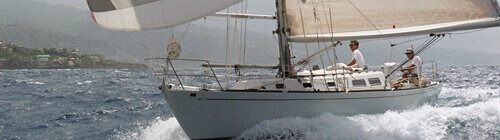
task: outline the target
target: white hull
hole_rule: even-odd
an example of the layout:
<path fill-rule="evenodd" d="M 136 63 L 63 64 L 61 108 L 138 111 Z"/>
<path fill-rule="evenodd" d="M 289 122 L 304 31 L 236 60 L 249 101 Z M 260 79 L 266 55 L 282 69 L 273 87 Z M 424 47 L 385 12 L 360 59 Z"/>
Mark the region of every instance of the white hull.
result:
<path fill-rule="evenodd" d="M 442 84 L 438 84 L 422 88 L 388 91 L 388 90 L 348 92 L 287 92 L 289 93 L 266 91 L 191 91 L 163 89 L 162 91 L 174 114 L 186 134 L 192 139 L 221 138 L 235 137 L 240 135 L 243 131 L 265 120 L 275 119 L 287 117 L 313 117 L 328 113 L 343 116 L 347 116 L 359 114 L 370 114 L 383 113 L 389 110 L 403 110 L 412 109 L 425 104 L 432 104 L 441 90 Z"/>

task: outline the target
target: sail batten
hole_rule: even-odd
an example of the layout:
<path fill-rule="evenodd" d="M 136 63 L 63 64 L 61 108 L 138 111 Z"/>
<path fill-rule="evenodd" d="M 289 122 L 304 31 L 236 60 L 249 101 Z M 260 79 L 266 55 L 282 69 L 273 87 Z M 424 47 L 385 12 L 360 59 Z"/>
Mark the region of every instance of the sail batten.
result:
<path fill-rule="evenodd" d="M 290 35 L 291 41 L 298 42 L 324 41 L 337 40 L 352 39 L 379 38 L 391 36 L 418 34 L 435 32 L 439 31 L 443 32 L 448 31 L 462 30 L 498 26 L 495 20 L 498 16 L 497 8 L 491 0 L 374 0 L 370 1 L 362 0 L 294 0 L 286 2 L 287 20 L 290 30 Z"/>

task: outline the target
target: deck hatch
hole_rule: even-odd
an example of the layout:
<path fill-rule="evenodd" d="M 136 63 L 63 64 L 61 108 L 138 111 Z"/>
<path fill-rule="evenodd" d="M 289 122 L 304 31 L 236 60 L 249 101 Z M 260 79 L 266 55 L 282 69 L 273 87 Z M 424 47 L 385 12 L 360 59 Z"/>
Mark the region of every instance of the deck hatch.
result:
<path fill-rule="evenodd" d="M 368 80 L 371 86 L 377 86 L 382 85 L 382 84 L 379 78 L 369 78 Z"/>
<path fill-rule="evenodd" d="M 330 87 L 336 86 L 335 83 L 336 82 L 327 82 L 327 85 Z"/>
<path fill-rule="evenodd" d="M 352 80 L 352 85 L 355 87 L 366 86 L 366 83 L 364 79 L 359 79 L 361 80 Z"/>
<path fill-rule="evenodd" d="M 284 88 L 284 84 L 277 84 L 275 85 L 277 89 L 283 89 Z"/>
<path fill-rule="evenodd" d="M 313 86 L 312 85 L 311 83 L 303 83 L 303 87 L 305 88 L 309 88 Z"/>

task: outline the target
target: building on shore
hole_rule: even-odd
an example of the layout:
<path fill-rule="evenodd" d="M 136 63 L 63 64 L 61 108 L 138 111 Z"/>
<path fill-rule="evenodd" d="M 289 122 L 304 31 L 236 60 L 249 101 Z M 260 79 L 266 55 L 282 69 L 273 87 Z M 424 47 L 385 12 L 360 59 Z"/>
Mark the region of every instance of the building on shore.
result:
<path fill-rule="evenodd" d="M 74 49 L 70 50 L 70 53 L 78 56 L 79 54 L 80 56 L 80 51 L 77 49 Z"/>
<path fill-rule="evenodd" d="M 49 67 L 49 61 L 50 55 L 37 55 L 36 58 L 36 64 L 37 68 L 45 68 Z"/>

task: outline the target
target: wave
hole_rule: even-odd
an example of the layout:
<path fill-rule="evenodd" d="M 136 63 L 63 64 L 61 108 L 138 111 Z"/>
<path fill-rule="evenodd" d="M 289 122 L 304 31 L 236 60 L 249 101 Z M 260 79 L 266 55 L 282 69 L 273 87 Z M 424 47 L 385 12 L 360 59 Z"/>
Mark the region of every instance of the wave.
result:
<path fill-rule="evenodd" d="M 14 83 L 19 84 L 35 85 L 43 85 L 47 83 L 48 82 L 45 82 L 35 81 L 31 79 L 27 80 L 21 80 L 17 79 L 13 81 Z"/>
<path fill-rule="evenodd" d="M 54 120 L 64 120 L 77 117 L 77 114 L 75 113 L 69 113 L 65 114 Z"/>
<path fill-rule="evenodd" d="M 38 82 L 34 81 L 36 82 L 29 82 L 26 84 L 30 84 L 43 85 L 47 83 L 43 82 Z"/>
<path fill-rule="evenodd" d="M 491 99 L 492 100 L 477 103 L 469 106 L 459 107 L 442 107 L 424 106 L 420 108 L 401 112 L 387 111 L 386 113 L 373 115 L 360 115 L 348 117 L 342 116 L 338 116 L 328 113 L 317 117 L 311 118 L 293 117 L 263 121 L 257 125 L 247 130 L 236 139 L 494 139 L 500 137 L 500 108 L 498 105 L 500 98 Z M 175 118 L 170 118 L 166 120 L 158 118 L 151 125 L 140 128 L 136 131 L 118 135 L 116 139 L 188 139 Z"/>
<path fill-rule="evenodd" d="M 86 80 L 88 81 L 81 82 L 77 82 L 77 85 L 81 85 L 86 84 L 96 83 L 96 81 L 92 81 Z"/>
<path fill-rule="evenodd" d="M 121 134 L 119 132 L 116 136 L 115 134 L 115 139 L 132 140 L 189 140 L 189 139 L 180 126 L 176 119 L 177 118 L 172 117 L 167 119 L 157 118 L 148 126 L 139 128 L 135 131 Z"/>
<path fill-rule="evenodd" d="M 438 98 L 437 104 L 440 106 L 449 107 L 454 107 L 467 106 L 476 103 L 490 100 L 500 98 L 500 89 L 491 88 L 487 87 L 486 88 L 482 87 L 465 88 L 463 89 L 459 88 L 455 88 L 443 87 L 443 88 Z"/>
<path fill-rule="evenodd" d="M 500 114 L 499 99 L 493 99 L 493 100 L 482 102 L 465 107 L 444 107 L 438 108 L 430 106 L 425 106 L 414 110 L 399 112 L 389 111 L 383 114 L 373 115 L 360 115 L 349 117 L 336 116 L 331 114 L 326 114 L 312 118 L 303 118 L 299 117 L 278 119 L 265 121 L 245 131 L 238 139 L 494 139 L 500 137 L 500 125 L 499 118 Z"/>
<path fill-rule="evenodd" d="M 109 103 L 120 102 L 129 102 L 133 99 L 118 97 L 120 98 L 113 98 L 105 100 L 104 103 L 109 104 Z"/>

